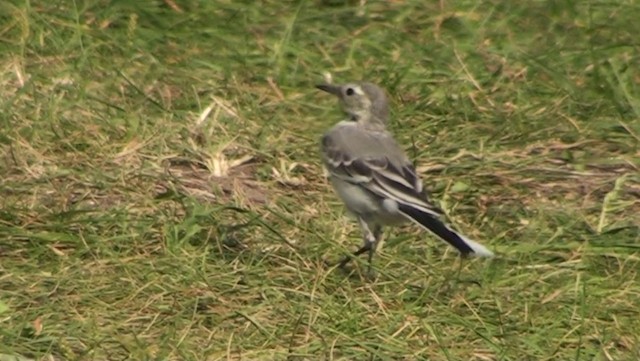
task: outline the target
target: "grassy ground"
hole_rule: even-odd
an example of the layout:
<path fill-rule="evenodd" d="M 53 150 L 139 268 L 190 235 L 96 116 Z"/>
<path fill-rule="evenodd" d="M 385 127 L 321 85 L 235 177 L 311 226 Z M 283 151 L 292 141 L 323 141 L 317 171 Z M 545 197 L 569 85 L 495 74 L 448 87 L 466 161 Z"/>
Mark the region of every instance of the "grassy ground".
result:
<path fill-rule="evenodd" d="M 357 1 L 254 1 L 148 2 L 0 0 L 0 354 L 59 360 L 636 360 L 640 358 L 640 43 L 640 4 L 628 1 L 371 1 L 361 8 Z M 393 130 L 416 163 L 429 189 L 462 231 L 499 253 L 496 259 L 464 262 L 458 279 L 459 259 L 443 244 L 411 226 L 390 233 L 376 260 L 377 280 L 370 282 L 360 276 L 365 259 L 355 265 L 351 276 L 323 265 L 360 245 L 359 233 L 323 177 L 317 151 L 319 134 L 342 117 L 334 100 L 312 88 L 329 71 L 336 81 L 367 79 L 386 86 L 393 103 Z"/>

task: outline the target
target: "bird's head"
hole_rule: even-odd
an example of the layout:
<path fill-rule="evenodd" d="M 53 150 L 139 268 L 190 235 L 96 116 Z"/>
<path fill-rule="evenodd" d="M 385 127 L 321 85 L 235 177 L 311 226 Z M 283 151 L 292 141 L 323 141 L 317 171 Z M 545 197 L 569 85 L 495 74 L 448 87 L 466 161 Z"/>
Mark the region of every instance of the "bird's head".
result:
<path fill-rule="evenodd" d="M 351 120 L 357 121 L 366 124 L 371 124 L 386 125 L 389 114 L 388 100 L 383 89 L 374 84 L 366 82 L 358 82 L 360 83 L 334 84 L 323 84 L 315 86 L 319 89 L 334 95 L 340 99 L 343 109 L 349 116 Z"/>

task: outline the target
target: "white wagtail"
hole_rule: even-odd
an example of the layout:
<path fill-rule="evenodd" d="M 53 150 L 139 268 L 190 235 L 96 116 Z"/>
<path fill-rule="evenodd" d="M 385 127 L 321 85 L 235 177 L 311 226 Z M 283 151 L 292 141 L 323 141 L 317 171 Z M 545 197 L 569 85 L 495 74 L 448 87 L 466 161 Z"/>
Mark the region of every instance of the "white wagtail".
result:
<path fill-rule="evenodd" d="M 344 110 L 349 118 L 338 123 L 322 137 L 321 147 L 324 163 L 333 187 L 344 203 L 348 211 L 356 216 L 363 233 L 364 245 L 352 254 L 358 256 L 368 251 L 369 268 L 382 233 L 382 226 L 395 224 L 410 220 L 444 240 L 454 247 L 463 255 L 474 254 L 480 256 L 490 257 L 494 254 L 482 245 L 467 238 L 443 223 L 438 219 L 442 214 L 441 210 L 430 203 L 416 170 L 403 151 L 386 128 L 389 115 L 388 102 L 384 91 L 373 83 L 362 82 L 339 85 L 325 84 L 316 87 L 338 97 Z M 351 260 L 350 255 L 340 262 L 341 268 Z"/>

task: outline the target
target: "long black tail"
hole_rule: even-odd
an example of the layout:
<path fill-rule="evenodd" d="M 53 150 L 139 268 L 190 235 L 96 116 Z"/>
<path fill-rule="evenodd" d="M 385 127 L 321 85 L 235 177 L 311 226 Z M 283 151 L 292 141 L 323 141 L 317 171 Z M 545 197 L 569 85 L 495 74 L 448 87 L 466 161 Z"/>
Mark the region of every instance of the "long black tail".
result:
<path fill-rule="evenodd" d="M 482 245 L 469 239 L 453 230 L 432 215 L 410 206 L 409 205 L 399 204 L 399 209 L 401 213 L 417 224 L 436 235 L 454 247 L 463 255 L 475 254 L 476 255 L 486 257 L 494 256 L 492 252 Z"/>

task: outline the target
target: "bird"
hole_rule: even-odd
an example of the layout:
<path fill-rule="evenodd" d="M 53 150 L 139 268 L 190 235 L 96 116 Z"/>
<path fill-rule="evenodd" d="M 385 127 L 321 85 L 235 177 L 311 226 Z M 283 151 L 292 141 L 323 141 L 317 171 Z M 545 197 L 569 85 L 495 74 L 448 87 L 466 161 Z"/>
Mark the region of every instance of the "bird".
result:
<path fill-rule="evenodd" d="M 348 118 L 337 123 L 322 136 L 321 141 L 322 160 L 332 187 L 343 202 L 348 212 L 355 216 L 362 231 L 363 245 L 338 263 L 339 267 L 344 267 L 355 257 L 368 253 L 368 265 L 370 273 L 374 254 L 382 236 L 383 227 L 397 225 L 409 221 L 434 234 L 458 250 L 462 256 L 473 255 L 484 257 L 492 257 L 494 253 L 481 244 L 471 240 L 440 220 L 444 212 L 430 201 L 419 176 L 413 164 L 387 128 L 389 120 L 389 104 L 385 91 L 377 85 L 369 82 L 352 82 L 344 84 L 334 84 L 328 83 L 316 85 L 318 89 L 336 96 Z"/>

